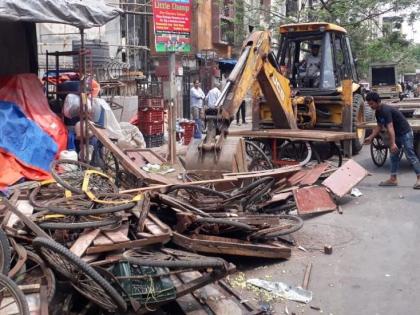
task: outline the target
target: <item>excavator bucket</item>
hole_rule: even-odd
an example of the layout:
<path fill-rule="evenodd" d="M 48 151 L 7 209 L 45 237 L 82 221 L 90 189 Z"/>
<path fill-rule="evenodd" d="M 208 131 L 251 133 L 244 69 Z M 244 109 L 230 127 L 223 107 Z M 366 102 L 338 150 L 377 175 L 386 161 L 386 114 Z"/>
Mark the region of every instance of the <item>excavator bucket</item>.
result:
<path fill-rule="evenodd" d="M 211 150 L 205 151 L 200 149 L 200 145 L 203 141 L 199 139 L 195 139 L 190 143 L 185 160 L 185 167 L 188 172 L 192 172 L 197 174 L 217 176 L 224 173 L 237 172 L 246 172 L 248 169 L 246 159 L 245 144 L 242 138 L 238 137 L 226 137 L 220 150 Z"/>

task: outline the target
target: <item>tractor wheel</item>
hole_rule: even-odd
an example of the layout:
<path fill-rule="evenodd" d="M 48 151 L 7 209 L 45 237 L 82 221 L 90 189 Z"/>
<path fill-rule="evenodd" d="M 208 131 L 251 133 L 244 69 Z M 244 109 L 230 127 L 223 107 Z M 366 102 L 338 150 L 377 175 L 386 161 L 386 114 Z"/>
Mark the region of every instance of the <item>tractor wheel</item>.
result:
<path fill-rule="evenodd" d="M 359 124 L 365 122 L 365 106 L 363 98 L 360 94 L 356 94 L 353 96 L 352 117 L 352 131 L 356 133 L 357 138 L 352 141 L 352 151 L 353 155 L 358 154 L 361 149 L 362 149 L 365 137 L 365 129 L 355 127 Z"/>
<path fill-rule="evenodd" d="M 365 118 L 366 122 L 370 122 L 375 121 L 375 112 L 374 110 L 369 107 L 371 106 L 365 105 Z M 371 134 L 373 130 L 371 129 L 366 129 L 365 137 L 367 137 Z"/>

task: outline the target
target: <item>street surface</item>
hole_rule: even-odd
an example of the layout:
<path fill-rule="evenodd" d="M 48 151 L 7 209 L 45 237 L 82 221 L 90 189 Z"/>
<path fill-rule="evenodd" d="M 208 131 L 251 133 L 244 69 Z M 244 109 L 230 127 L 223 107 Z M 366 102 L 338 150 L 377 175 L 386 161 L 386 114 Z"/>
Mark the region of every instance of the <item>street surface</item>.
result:
<path fill-rule="evenodd" d="M 420 253 L 419 249 L 420 237 L 420 191 L 412 189 L 416 177 L 405 157 L 402 161 L 399 187 L 378 187 L 378 183 L 388 177 L 389 159 L 383 168 L 377 168 L 370 159 L 369 146 L 365 146 L 360 154 L 353 158 L 373 174 L 356 186 L 364 195 L 358 198 L 349 196 L 341 200 L 343 215 L 337 212 L 325 214 L 306 220 L 303 228 L 294 235 L 296 242 L 310 252 L 307 252 L 294 248 L 292 258 L 288 261 L 273 263 L 269 261 L 239 263 L 239 269 L 245 272 L 247 278 L 258 278 L 271 281 L 281 281 L 297 287 L 302 284 L 306 266 L 310 261 L 313 265 L 309 286 L 313 294 L 313 301 L 307 305 L 288 301 L 269 302 L 276 314 L 338 314 L 343 315 L 386 314 L 420 314 Z M 258 304 L 262 299 L 245 289 L 241 290 L 248 299 Z M 323 248 L 326 243 L 333 247 L 332 255 L 323 254 Z M 310 305 L 321 309 L 319 310 L 310 309 Z"/>

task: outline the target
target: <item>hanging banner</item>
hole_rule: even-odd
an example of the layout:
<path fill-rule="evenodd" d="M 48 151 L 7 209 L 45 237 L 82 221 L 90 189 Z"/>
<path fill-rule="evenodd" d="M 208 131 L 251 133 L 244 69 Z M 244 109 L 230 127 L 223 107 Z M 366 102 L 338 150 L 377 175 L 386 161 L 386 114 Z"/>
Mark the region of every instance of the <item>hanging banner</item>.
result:
<path fill-rule="evenodd" d="M 190 52 L 191 50 L 191 0 L 153 0 L 153 14 L 155 38 L 155 48 L 157 52 Z"/>

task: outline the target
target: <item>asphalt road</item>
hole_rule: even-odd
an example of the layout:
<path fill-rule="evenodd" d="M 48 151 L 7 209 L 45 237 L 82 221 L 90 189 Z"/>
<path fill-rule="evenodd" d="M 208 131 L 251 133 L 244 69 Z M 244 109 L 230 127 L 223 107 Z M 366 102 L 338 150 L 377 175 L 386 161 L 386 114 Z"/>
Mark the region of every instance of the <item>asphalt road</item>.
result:
<path fill-rule="evenodd" d="M 311 262 L 313 266 L 308 290 L 313 291 L 313 301 L 307 305 L 288 301 L 273 301 L 269 303 L 277 314 L 286 314 L 286 306 L 289 314 L 306 314 L 420 314 L 420 191 L 411 189 L 416 177 L 405 157 L 402 161 L 399 187 L 378 187 L 378 183 L 388 177 L 389 161 L 381 168 L 377 168 L 370 159 L 369 148 L 365 147 L 354 159 L 372 173 L 357 186 L 364 195 L 360 197 L 346 197 L 341 200 L 343 215 L 336 212 L 322 215 L 305 221 L 304 227 L 294 236 L 299 245 L 308 250 L 307 252 L 294 248 L 291 260 L 276 263 L 264 262 L 246 263 L 242 266 L 247 278 L 258 278 L 273 281 L 281 281 L 291 285 L 301 285 L 306 265 Z M 243 289 L 244 297 L 258 304 L 263 299 L 253 292 Z M 333 255 L 326 255 L 321 251 L 326 243 L 333 247 Z M 311 309 L 310 306 L 317 306 L 320 310 Z"/>

